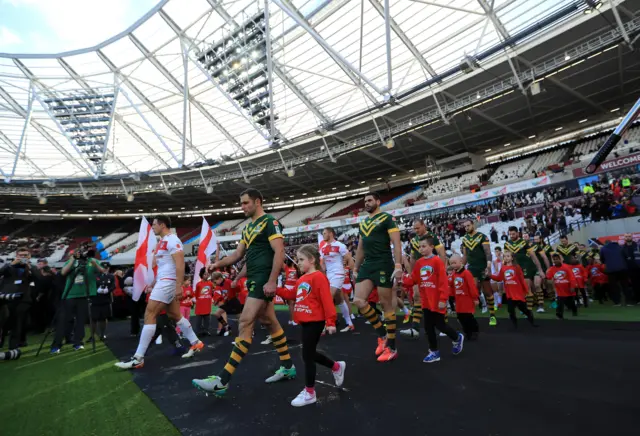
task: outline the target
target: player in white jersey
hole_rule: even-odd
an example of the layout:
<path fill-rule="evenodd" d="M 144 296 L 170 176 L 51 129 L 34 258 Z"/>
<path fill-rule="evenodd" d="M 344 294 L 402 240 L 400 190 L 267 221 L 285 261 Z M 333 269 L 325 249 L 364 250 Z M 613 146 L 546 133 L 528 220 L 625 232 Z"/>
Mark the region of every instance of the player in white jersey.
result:
<path fill-rule="evenodd" d="M 348 268 L 353 269 L 354 262 L 350 252 L 342 242 L 336 240 L 335 229 L 328 227 L 323 230 L 323 240 L 319 245 L 321 264 L 326 274 L 330 284 L 330 288 L 334 299 L 334 303 L 339 307 L 347 326 L 341 332 L 355 331 L 351 318 L 348 304 L 344 299 L 342 293 L 342 289 L 345 279 L 345 270 L 344 268 L 345 260 Z"/>
<path fill-rule="evenodd" d="M 182 297 L 182 288 L 185 271 L 184 255 L 181 241 L 172 233 L 170 220 L 167 216 L 159 215 L 153 219 L 152 228 L 156 236 L 160 236 L 160 240 L 157 245 L 152 267 L 157 266 L 157 276 L 151 290 L 144 317 L 144 325 L 140 335 L 139 345 L 133 357 L 128 361 L 116 363 L 116 367 L 123 369 L 138 369 L 144 367 L 144 355 L 156 332 L 156 318 L 162 311 L 166 311 L 167 316 L 176 322 L 182 333 L 191 342 L 191 348 L 182 358 L 187 358 L 202 350 L 204 345 L 195 334 L 189 321 L 181 315 L 179 301 Z"/>

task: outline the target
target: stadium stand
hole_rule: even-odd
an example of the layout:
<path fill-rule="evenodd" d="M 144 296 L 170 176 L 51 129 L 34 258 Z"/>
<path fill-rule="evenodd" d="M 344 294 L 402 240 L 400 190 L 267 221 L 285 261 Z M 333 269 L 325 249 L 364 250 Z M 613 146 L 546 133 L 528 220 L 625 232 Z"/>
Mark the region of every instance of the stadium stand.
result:
<path fill-rule="evenodd" d="M 359 201 L 359 199 L 349 199 L 345 200 L 339 201 L 333 204 L 327 209 L 321 213 L 318 217 L 320 219 L 325 219 L 330 217 L 336 214 L 336 213 L 353 205 Z"/>
<path fill-rule="evenodd" d="M 434 196 L 438 196 L 452 194 L 466 190 L 468 190 L 471 185 L 480 185 L 480 177 L 487 173 L 486 169 L 477 171 L 439 180 L 429 186 L 424 188 L 424 197 L 429 198 Z"/>
<path fill-rule="evenodd" d="M 550 165 L 555 164 L 562 162 L 563 158 L 566 154 L 567 150 L 565 149 L 560 149 L 545 153 L 537 156 L 534 160 L 529 168 L 529 173 L 536 174 L 547 169 Z"/>
<path fill-rule="evenodd" d="M 495 183 L 518 179 L 522 177 L 526 174 L 534 159 L 533 157 L 528 157 L 528 158 L 511 161 L 500 165 L 489 179 L 490 183 Z"/>

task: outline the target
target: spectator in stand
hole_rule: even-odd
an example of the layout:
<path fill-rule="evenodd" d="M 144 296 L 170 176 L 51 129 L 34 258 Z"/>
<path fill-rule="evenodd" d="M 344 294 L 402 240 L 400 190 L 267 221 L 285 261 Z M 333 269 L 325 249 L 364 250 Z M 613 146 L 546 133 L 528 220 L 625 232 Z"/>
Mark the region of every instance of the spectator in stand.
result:
<path fill-rule="evenodd" d="M 490 234 L 490 238 L 492 242 L 496 244 L 499 242 L 498 239 L 498 233 L 494 226 L 492 226 L 491 229 Z"/>
<path fill-rule="evenodd" d="M 500 238 L 501 241 L 508 241 L 509 239 L 506 233 L 506 232 L 503 231 L 503 232 Z"/>

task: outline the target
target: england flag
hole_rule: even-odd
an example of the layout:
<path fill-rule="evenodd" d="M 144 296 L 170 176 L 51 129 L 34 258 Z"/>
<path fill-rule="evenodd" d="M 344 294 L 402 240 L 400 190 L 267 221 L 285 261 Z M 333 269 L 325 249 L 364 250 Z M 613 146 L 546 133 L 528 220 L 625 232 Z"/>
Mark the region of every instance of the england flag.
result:
<path fill-rule="evenodd" d="M 201 269 L 208 266 L 210 257 L 216 252 L 217 246 L 217 241 L 215 235 L 205 218 L 203 217 L 202 229 L 201 230 L 200 239 L 194 273 L 193 286 L 194 290 L 200 280 L 199 275 Z"/>
<path fill-rule="evenodd" d="M 135 258 L 132 299 L 137 302 L 147 286 L 153 283 L 155 276 L 155 272 L 153 268 L 153 257 L 155 252 L 157 241 L 151 227 L 146 218 L 142 217 L 138 238 Z"/>

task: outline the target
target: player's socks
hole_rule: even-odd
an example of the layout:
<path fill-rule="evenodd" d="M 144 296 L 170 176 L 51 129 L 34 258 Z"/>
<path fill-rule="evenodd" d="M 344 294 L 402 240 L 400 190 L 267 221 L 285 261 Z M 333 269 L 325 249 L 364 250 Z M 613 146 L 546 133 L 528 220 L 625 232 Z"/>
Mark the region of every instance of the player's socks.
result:
<path fill-rule="evenodd" d="M 542 307 L 543 305 L 544 307 L 544 294 L 542 290 L 543 289 L 537 289 L 536 292 L 536 299 L 538 306 Z"/>
<path fill-rule="evenodd" d="M 403 309 L 402 310 L 405 316 L 409 314 L 410 313 L 409 309 L 405 306 L 401 308 Z"/>
<path fill-rule="evenodd" d="M 234 344 L 230 357 L 227 363 L 224 367 L 222 372 L 220 375 L 220 381 L 222 385 L 227 385 L 229 381 L 234 373 L 237 367 L 248 352 L 249 348 L 251 344 L 251 339 L 246 339 L 236 338 Z"/>
<path fill-rule="evenodd" d="M 343 317 L 348 326 L 353 324 L 352 322 L 347 303 L 344 301 L 342 303 L 338 305 L 338 306 Z"/>
<path fill-rule="evenodd" d="M 287 340 L 285 336 L 284 331 L 281 329 L 271 335 L 273 343 L 275 347 L 278 352 L 281 363 L 282 366 L 287 369 L 290 369 L 293 365 L 288 349 Z"/>
<path fill-rule="evenodd" d="M 138 346 L 134 356 L 140 360 L 143 359 L 150 343 L 151 343 L 156 331 L 156 324 L 145 324 L 142 329 Z"/>
<path fill-rule="evenodd" d="M 495 301 L 493 293 L 490 293 L 487 297 L 487 304 L 489 311 L 489 313 L 491 317 L 495 317 Z"/>
<path fill-rule="evenodd" d="M 423 314 L 423 310 L 421 304 L 415 304 L 413 308 L 412 321 L 412 325 L 414 330 L 419 331 L 421 326 Z"/>
<path fill-rule="evenodd" d="M 527 310 L 531 311 L 533 310 L 534 302 L 534 300 L 533 295 L 528 294 L 525 299 L 526 299 Z"/>
<path fill-rule="evenodd" d="M 482 308 L 486 308 L 487 306 L 487 302 L 483 292 L 480 292 L 479 299 Z M 485 312 L 483 309 L 483 313 Z"/>
<path fill-rule="evenodd" d="M 396 315 L 394 311 L 392 311 L 384 314 L 385 321 L 386 325 L 387 339 L 387 346 L 392 350 L 396 350 Z"/>
<path fill-rule="evenodd" d="M 12 349 L 14 350 L 9 350 L 5 352 L 0 352 L 0 360 L 14 360 L 18 359 L 21 355 L 21 350 L 19 349 Z"/>
<path fill-rule="evenodd" d="M 176 324 L 181 330 L 183 335 L 192 345 L 200 341 L 199 340 L 193 329 L 191 324 L 186 318 L 182 317 Z"/>
<path fill-rule="evenodd" d="M 366 308 L 359 309 L 360 313 L 366 318 L 377 332 L 380 337 L 385 337 L 387 334 L 386 330 L 384 326 L 380 321 L 379 317 L 372 307 L 368 305 L 364 307 Z"/>

